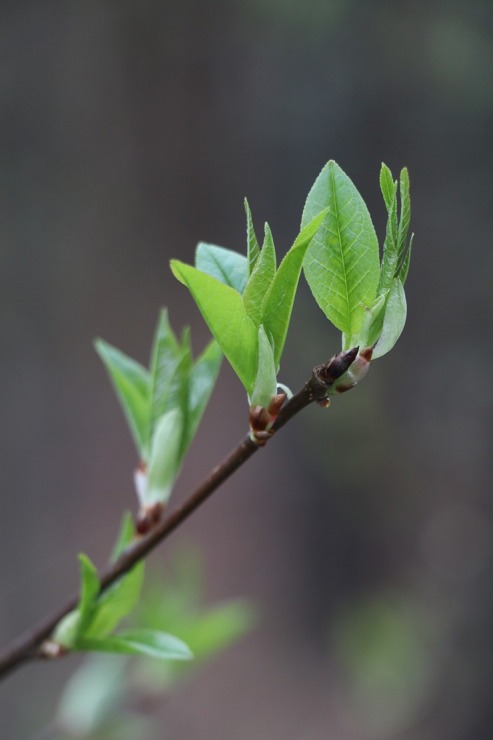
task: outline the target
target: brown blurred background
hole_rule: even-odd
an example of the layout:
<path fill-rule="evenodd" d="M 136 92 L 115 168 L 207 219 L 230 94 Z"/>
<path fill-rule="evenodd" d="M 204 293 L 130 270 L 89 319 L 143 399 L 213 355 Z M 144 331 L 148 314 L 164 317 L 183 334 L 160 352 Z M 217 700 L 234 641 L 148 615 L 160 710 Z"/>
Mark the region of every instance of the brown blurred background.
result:
<path fill-rule="evenodd" d="M 3 644 L 54 608 L 77 586 L 77 552 L 85 550 L 101 565 L 111 545 L 122 508 L 133 506 L 133 446 L 102 367 L 90 343 L 98 335 L 146 363 L 159 306 L 168 304 L 174 328 L 192 324 L 195 347 L 202 348 L 207 336 L 193 303 L 167 269 L 170 256 L 192 261 L 195 244 L 201 239 L 244 251 L 243 196 L 248 196 L 258 230 L 267 218 L 281 255 L 296 236 L 305 196 L 324 162 L 333 157 L 353 179 L 369 206 L 381 238 L 386 220 L 378 185 L 379 162 L 411 169 L 415 253 L 407 288 L 410 318 L 393 354 L 377 362 L 364 384 L 326 410 L 308 409 L 230 482 L 152 559 L 157 569 L 183 540 L 199 543 L 204 558 L 211 600 L 243 595 L 255 602 L 262 617 L 258 629 L 181 688 L 161 709 L 162 737 L 178 740 L 395 740 L 489 740 L 493 735 L 493 455 L 491 322 L 493 318 L 493 7 L 490 0 L 371 2 L 360 0 L 221 0 L 56 2 L 2 2 L 0 22 L 0 210 L 1 482 L 0 635 Z M 78 662 L 74 658 L 62 664 L 26 666 L 0 687 L 1 737 L 29 738 L 51 721 L 63 686 Z M 245 431 L 245 397 L 226 364 L 175 496 L 182 497 Z M 280 378 L 296 390 L 313 367 L 337 351 L 340 343 L 302 284 Z"/>

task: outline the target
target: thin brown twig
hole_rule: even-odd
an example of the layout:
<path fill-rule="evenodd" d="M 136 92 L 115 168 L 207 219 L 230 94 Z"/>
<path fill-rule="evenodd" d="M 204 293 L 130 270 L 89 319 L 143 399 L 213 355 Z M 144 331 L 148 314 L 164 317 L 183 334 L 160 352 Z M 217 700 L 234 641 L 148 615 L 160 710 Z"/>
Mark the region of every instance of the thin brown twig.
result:
<path fill-rule="evenodd" d="M 135 541 L 125 549 L 121 556 L 100 575 L 101 593 L 141 561 L 189 517 L 192 513 L 262 446 L 248 434 L 244 439 L 222 462 L 212 469 L 206 478 L 182 505 L 178 507 L 166 518 L 154 526 L 149 533 Z M 304 408 L 314 401 L 324 404 L 331 386 L 348 368 L 354 360 L 358 348 L 338 354 L 327 363 L 314 368 L 311 378 L 298 393 L 291 397 L 281 409 L 270 430 L 271 436 Z M 0 656 L 0 681 L 27 661 L 46 657 L 40 649 L 41 645 L 53 632 L 60 620 L 77 606 L 79 595 L 75 593 L 64 605 L 37 625 L 13 641 Z"/>

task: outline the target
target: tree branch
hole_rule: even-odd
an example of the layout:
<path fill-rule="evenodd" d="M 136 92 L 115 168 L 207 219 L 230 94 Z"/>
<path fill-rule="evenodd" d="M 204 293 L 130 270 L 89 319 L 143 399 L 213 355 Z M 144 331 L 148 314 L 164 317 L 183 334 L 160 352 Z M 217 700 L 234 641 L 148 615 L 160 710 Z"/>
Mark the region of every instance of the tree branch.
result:
<path fill-rule="evenodd" d="M 167 517 L 153 527 L 148 534 L 139 538 L 126 548 L 119 558 L 100 575 L 101 593 L 149 554 L 194 512 L 215 491 L 263 445 L 254 439 L 251 435 L 247 435 L 243 441 L 219 464 L 213 468 L 201 484 L 182 505 L 178 507 Z M 309 381 L 281 409 L 269 431 L 271 436 L 313 401 L 327 406 L 327 397 L 332 385 L 351 365 L 357 355 L 358 347 L 337 355 L 326 364 L 315 367 Z M 59 621 L 77 606 L 79 598 L 78 592 L 70 598 L 63 606 L 32 629 L 15 639 L 0 656 L 0 681 L 25 662 L 36 659 L 46 658 L 41 649 L 42 643 L 49 638 Z"/>

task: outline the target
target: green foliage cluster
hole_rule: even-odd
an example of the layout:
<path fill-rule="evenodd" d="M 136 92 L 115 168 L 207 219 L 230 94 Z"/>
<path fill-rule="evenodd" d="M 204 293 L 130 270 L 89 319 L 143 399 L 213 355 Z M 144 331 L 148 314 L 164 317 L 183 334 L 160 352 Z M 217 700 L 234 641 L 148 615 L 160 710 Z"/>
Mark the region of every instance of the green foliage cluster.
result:
<path fill-rule="evenodd" d="M 167 311 L 163 310 L 160 315 L 154 338 L 149 371 L 142 365 L 102 340 L 97 340 L 95 346 L 106 367 L 126 417 L 140 457 L 141 464 L 136 474 L 136 485 L 140 503 L 143 508 L 159 502 L 164 504 L 168 499 L 187 450 L 193 439 L 217 378 L 221 362 L 222 354 L 216 342 L 212 341 L 195 362 L 193 362 L 189 330 L 184 331 L 181 340 L 177 339 L 170 325 Z"/>
<path fill-rule="evenodd" d="M 88 654 L 68 682 L 60 700 L 53 727 L 53 739 L 98 740 L 102 739 L 129 740 L 162 736 L 163 729 L 140 710 L 142 704 L 148 705 L 157 700 L 161 705 L 164 697 L 178 685 L 189 679 L 197 668 L 241 637 L 255 625 L 256 616 L 250 604 L 242 599 L 229 600 L 209 606 L 206 601 L 205 576 L 199 552 L 188 546 L 175 553 L 164 569 L 152 570 L 129 621 L 130 628 L 144 623 L 150 630 L 171 633 L 188 646 L 193 654 L 194 660 L 149 660 L 144 652 L 139 656 L 123 655 L 113 656 L 101 652 Z"/>
<path fill-rule="evenodd" d="M 140 563 L 101 594 L 99 577 L 95 567 L 86 555 L 80 555 L 81 581 L 80 599 L 77 608 L 66 616 L 58 625 L 54 635 L 55 642 L 63 648 L 81 651 L 92 651 L 134 654 L 142 654 L 165 659 L 186 660 L 193 656 L 186 643 L 171 635 L 158 630 L 144 629 L 121 630 L 116 635 L 114 631 L 120 622 L 136 605 L 140 595 L 144 573 L 144 563 Z M 132 540 L 134 531 L 132 517 L 128 514 L 124 516 L 120 534 L 112 557 L 115 561 L 128 543 Z"/>
<path fill-rule="evenodd" d="M 409 267 L 412 239 L 408 240 L 410 217 L 409 177 L 405 168 L 396 182 L 387 166 L 381 165 L 380 185 L 387 212 L 387 228 L 381 252 L 368 209 L 353 183 L 337 164 L 331 160 L 322 170 L 308 194 L 302 214 L 300 232 L 279 264 L 270 227 L 266 223 L 261 247 L 256 235 L 251 212 L 246 200 L 247 250 L 246 256 L 215 245 L 199 243 L 194 267 L 173 259 L 170 266 L 176 278 L 188 288 L 214 338 L 198 358 L 193 360 L 188 329 L 179 340 L 171 330 L 166 309 L 161 312 L 154 340 L 149 370 L 100 339 L 95 346 L 107 369 L 134 439 L 140 460 L 134 479 L 142 513 L 167 503 L 188 448 L 194 436 L 218 376 L 223 353 L 246 390 L 250 406 L 269 410 L 279 387 L 278 374 L 298 284 L 302 269 L 318 306 L 342 334 L 342 349 L 355 348 L 355 360 L 345 374 L 334 383 L 334 390 L 340 392 L 354 386 L 368 370 L 371 360 L 386 354 L 397 342 L 406 321 L 405 282 Z M 138 601 L 143 575 L 142 563 L 101 594 L 97 571 L 85 554 L 80 556 L 82 585 L 79 606 L 59 624 L 53 640 L 64 649 L 141 653 L 168 659 L 187 659 L 191 654 L 184 641 L 155 629 L 136 629 L 113 632 Z M 133 524 L 126 518 L 116 551 L 117 556 L 134 535 Z"/>
<path fill-rule="evenodd" d="M 247 257 L 211 244 L 199 244 L 196 253 L 195 268 L 173 259 L 171 266 L 176 277 L 188 287 L 205 321 L 246 390 L 251 405 L 267 408 L 278 387 L 277 377 L 297 287 L 302 268 L 317 303 L 330 321 L 342 332 L 342 348 L 372 348 L 373 360 L 387 353 L 399 338 L 406 320 L 406 301 L 403 287 L 409 266 L 410 246 L 407 240 L 410 218 L 409 180 L 407 170 L 402 170 L 399 182 L 394 181 L 388 167 L 382 164 L 380 182 L 388 214 L 387 231 L 380 259 L 378 241 L 367 207 L 351 180 L 334 161 L 330 161 L 323 169 L 309 192 L 302 215 L 300 232 L 277 270 L 274 243 L 270 227 L 266 224 L 262 250 L 256 238 L 251 213 L 247 203 Z"/>

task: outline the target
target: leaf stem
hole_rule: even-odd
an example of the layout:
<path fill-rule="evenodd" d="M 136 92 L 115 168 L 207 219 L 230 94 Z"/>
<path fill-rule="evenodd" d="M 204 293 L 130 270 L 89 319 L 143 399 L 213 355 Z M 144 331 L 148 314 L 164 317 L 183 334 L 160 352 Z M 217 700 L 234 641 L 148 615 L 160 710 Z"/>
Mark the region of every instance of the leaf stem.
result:
<path fill-rule="evenodd" d="M 259 444 L 247 435 L 223 461 L 214 467 L 193 493 L 165 519 L 152 528 L 148 534 L 136 540 L 123 551 L 119 558 L 100 575 L 101 593 L 146 557 L 198 508 L 237 470 L 259 449 Z M 357 352 L 357 348 L 339 354 L 323 365 L 314 368 L 311 377 L 299 392 L 294 395 L 281 409 L 271 429 L 272 435 L 276 432 L 308 405 L 314 401 L 327 406 L 327 399 L 332 383 L 345 372 L 355 359 Z M 0 681 L 27 661 L 46 658 L 40 649 L 42 644 L 52 633 L 59 621 L 77 606 L 80 594 L 76 593 L 64 605 L 33 628 L 18 637 L 0 655 Z"/>

